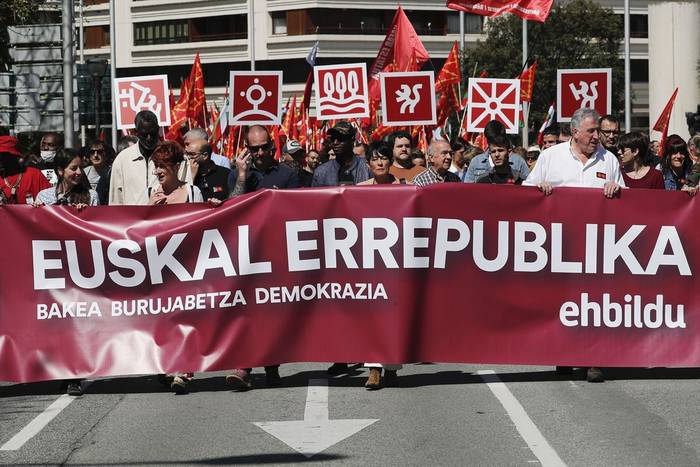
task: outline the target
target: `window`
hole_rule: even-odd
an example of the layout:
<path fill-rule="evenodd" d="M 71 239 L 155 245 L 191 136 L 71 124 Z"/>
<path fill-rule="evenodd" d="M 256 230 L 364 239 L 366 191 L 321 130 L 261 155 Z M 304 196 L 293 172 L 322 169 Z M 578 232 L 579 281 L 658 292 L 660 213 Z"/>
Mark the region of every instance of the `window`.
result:
<path fill-rule="evenodd" d="M 108 24 L 103 26 L 90 26 L 84 27 L 84 48 L 91 49 L 105 47 L 109 46 L 110 42 L 110 28 Z"/>
<path fill-rule="evenodd" d="M 630 15 L 630 37 L 635 38 L 648 38 L 648 15 Z"/>
<path fill-rule="evenodd" d="M 483 31 L 483 17 L 476 15 L 466 13 L 465 16 L 465 27 L 464 25 L 465 34 L 481 34 Z M 447 34 L 459 34 L 460 30 L 459 25 L 459 12 L 447 12 Z"/>
<path fill-rule="evenodd" d="M 271 14 L 272 20 L 272 25 L 273 29 L 272 33 L 276 35 L 287 35 L 287 19 L 286 12 L 275 12 Z"/>
<path fill-rule="evenodd" d="M 208 41 L 243 39 L 247 37 L 247 30 L 246 15 L 226 15 L 226 16 L 199 18 L 134 24 L 134 45 L 146 45 Z"/>

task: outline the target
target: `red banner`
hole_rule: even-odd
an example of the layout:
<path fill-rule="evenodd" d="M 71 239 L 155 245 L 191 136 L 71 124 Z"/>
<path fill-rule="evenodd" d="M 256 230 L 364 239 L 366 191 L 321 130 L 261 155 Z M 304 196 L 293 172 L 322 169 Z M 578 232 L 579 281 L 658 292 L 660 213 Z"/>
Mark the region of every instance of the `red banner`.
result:
<path fill-rule="evenodd" d="M 516 0 L 512 1 L 504 0 L 447 0 L 447 7 L 451 9 L 460 10 L 473 14 L 492 17 L 507 13 L 512 13 L 524 19 L 544 22 L 548 16 L 552 6 L 553 0 Z"/>
<path fill-rule="evenodd" d="M 700 313 L 693 275 L 700 253 L 696 224 L 700 207 L 684 193 L 625 189 L 619 199 L 606 200 L 600 190 L 558 188 L 547 198 L 534 188 L 449 184 L 426 188 L 391 186 L 262 191 L 233 200 L 216 209 L 201 205 L 87 208 L 83 213 L 64 207 L 7 206 L 0 208 L 2 239 L 0 279 L 0 381 L 23 381 L 112 375 L 215 370 L 298 361 L 380 361 L 390 363 L 421 361 L 584 366 L 700 366 Z"/>

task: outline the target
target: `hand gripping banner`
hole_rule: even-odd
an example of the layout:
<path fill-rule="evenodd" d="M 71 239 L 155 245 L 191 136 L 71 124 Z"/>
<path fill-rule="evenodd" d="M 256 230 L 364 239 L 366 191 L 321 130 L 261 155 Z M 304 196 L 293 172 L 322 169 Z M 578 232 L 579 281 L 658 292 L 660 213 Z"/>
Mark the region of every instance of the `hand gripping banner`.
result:
<path fill-rule="evenodd" d="M 91 207 L 80 213 L 68 207 L 1 206 L 0 293 L 0 381 L 22 381 L 184 371 L 207 371 L 299 361 L 378 361 L 393 363 L 420 361 L 575 366 L 700 366 L 700 311 L 695 284 L 700 248 L 696 226 L 700 205 L 684 193 L 624 190 L 619 198 L 608 200 L 596 189 L 558 188 L 547 198 L 534 188 L 449 184 L 431 187 L 387 186 L 261 191 L 235 199 L 216 209 L 203 205 L 152 207 Z"/>

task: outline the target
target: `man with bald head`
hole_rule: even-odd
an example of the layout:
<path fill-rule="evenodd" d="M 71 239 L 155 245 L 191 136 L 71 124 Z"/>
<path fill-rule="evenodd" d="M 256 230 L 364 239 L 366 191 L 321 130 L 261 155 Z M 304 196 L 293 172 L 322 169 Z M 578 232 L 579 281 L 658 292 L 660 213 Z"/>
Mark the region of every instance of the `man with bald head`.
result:
<path fill-rule="evenodd" d="M 442 140 L 433 140 L 428 149 L 428 162 L 427 169 L 414 178 L 413 183 L 419 186 L 425 186 L 438 183 L 451 182 L 461 183 L 461 179 L 455 174 L 449 171 L 451 164 L 453 151 L 449 142 Z"/>
<path fill-rule="evenodd" d="M 185 153 L 189 150 L 190 145 L 197 143 L 197 144 L 202 145 L 208 142 L 208 136 L 206 131 L 201 128 L 193 128 L 186 133 L 183 138 Z M 214 152 L 212 152 L 210 156 L 211 162 L 227 169 L 231 169 L 231 162 L 225 157 Z"/>

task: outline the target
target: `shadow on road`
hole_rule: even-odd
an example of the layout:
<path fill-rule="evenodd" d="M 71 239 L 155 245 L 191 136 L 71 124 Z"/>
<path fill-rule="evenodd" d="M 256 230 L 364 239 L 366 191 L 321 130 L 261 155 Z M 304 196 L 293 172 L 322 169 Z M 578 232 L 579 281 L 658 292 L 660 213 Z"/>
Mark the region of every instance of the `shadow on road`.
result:
<path fill-rule="evenodd" d="M 170 389 L 160 383 L 155 375 L 146 376 L 118 377 L 94 380 L 86 390 L 86 394 L 112 394 L 171 393 Z M 428 386 L 477 384 L 484 384 L 482 378 L 477 374 L 466 371 L 430 371 L 432 365 L 419 365 L 424 372 L 417 374 L 403 374 L 399 371 L 398 386 L 404 388 L 414 388 Z M 700 368 L 604 368 L 606 381 L 645 380 L 677 380 L 700 379 Z M 329 376 L 324 369 L 296 373 L 282 378 L 282 387 L 307 387 L 310 379 L 327 379 L 330 386 L 363 388 L 366 378 L 367 372 L 359 365 L 350 366 L 348 373 L 340 376 Z M 524 383 L 575 380 L 585 380 L 585 369 L 576 369 L 572 375 L 558 375 L 553 368 L 549 370 L 497 373 L 498 378 L 505 383 Z M 28 383 L 0 386 L 0 398 L 27 396 L 62 394 L 65 387 L 61 381 Z M 226 384 L 223 375 L 208 376 L 207 374 L 198 374 L 190 386 L 191 392 L 209 392 L 232 391 Z M 255 390 L 266 390 L 265 377 L 263 369 L 258 369 L 251 376 Z"/>

